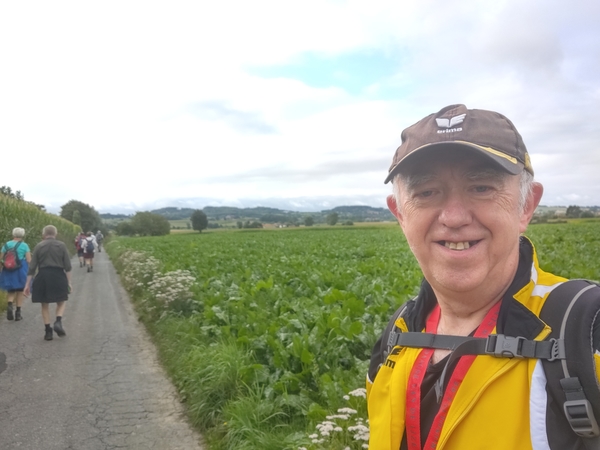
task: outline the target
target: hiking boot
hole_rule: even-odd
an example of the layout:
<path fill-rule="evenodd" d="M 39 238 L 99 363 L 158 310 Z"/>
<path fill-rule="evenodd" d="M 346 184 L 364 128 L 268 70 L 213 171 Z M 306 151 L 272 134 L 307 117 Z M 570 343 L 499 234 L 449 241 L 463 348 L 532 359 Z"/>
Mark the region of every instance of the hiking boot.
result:
<path fill-rule="evenodd" d="M 93 272 L 93 266 L 90 266 L 90 272 Z"/>
<path fill-rule="evenodd" d="M 53 333 L 51 328 L 46 328 L 44 339 L 45 340 L 50 341 L 48 340 L 53 340 Z"/>
<path fill-rule="evenodd" d="M 55 321 L 54 326 L 54 330 L 57 334 L 60 337 L 64 337 L 66 334 L 62 326 L 62 322 L 60 321 Z"/>
<path fill-rule="evenodd" d="M 87 268 L 87 272 L 89 273 L 91 271 L 89 265 Z"/>
<path fill-rule="evenodd" d="M 13 307 L 12 303 L 11 303 L 7 305 L 7 311 L 6 309 L 7 316 L 7 320 L 14 320 Z"/>
<path fill-rule="evenodd" d="M 18 321 L 22 320 L 21 310 L 20 312 L 20 310 L 16 310 L 15 315 L 15 319 L 13 320 Z"/>

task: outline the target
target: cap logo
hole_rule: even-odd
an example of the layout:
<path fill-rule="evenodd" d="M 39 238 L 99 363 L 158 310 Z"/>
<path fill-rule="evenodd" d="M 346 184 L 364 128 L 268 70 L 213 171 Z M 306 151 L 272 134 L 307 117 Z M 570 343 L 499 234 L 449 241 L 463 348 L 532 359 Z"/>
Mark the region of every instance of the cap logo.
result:
<path fill-rule="evenodd" d="M 462 131 L 462 127 L 456 128 L 452 128 L 460 124 L 465 120 L 466 114 L 461 114 L 450 118 L 435 118 L 436 122 L 439 128 L 445 128 L 436 132 L 439 133 L 448 133 Z"/>

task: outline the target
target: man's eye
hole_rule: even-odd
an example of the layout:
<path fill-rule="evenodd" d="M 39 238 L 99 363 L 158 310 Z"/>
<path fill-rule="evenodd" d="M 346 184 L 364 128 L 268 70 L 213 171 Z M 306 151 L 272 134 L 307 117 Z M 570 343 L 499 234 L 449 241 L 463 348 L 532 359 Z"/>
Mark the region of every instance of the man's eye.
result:
<path fill-rule="evenodd" d="M 488 192 L 491 188 L 488 186 L 476 186 L 474 189 L 475 191 L 479 193 Z"/>
<path fill-rule="evenodd" d="M 422 191 L 417 194 L 418 197 L 429 197 L 434 194 L 432 190 L 425 190 L 427 191 Z"/>

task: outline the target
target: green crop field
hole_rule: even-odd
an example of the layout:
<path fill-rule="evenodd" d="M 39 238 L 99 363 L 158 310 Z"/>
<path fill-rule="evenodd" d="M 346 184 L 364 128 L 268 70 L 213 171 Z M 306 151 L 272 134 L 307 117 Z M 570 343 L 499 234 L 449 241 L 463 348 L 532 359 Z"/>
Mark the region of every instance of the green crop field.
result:
<path fill-rule="evenodd" d="M 325 228 L 306 228 L 283 230 L 244 230 L 215 233 L 181 234 L 155 238 L 118 238 L 109 243 L 108 250 L 136 304 L 138 312 L 156 339 L 163 361 L 187 405 L 191 420 L 206 434 L 211 449 L 296 449 L 300 447 L 315 449 L 360 448 L 364 442 L 358 431 L 366 415 L 363 393 L 355 389 L 363 387 L 370 351 L 392 312 L 418 291 L 421 273 L 397 225 L 369 227 Z M 527 233 L 539 251 L 542 268 L 567 277 L 600 279 L 596 255 L 600 253 L 600 222 L 582 222 L 531 226 Z M 325 421 L 333 422 L 341 430 L 326 437 L 313 430 Z"/>

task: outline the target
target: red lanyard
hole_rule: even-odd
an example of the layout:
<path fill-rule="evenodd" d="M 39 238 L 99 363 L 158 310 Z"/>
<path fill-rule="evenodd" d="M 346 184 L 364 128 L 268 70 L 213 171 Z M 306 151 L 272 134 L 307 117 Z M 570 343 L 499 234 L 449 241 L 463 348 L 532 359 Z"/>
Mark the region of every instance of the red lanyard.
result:
<path fill-rule="evenodd" d="M 409 379 L 407 391 L 406 424 L 408 450 L 421 450 L 420 410 L 421 396 L 421 386 L 430 360 L 435 349 L 423 348 L 412 368 Z M 435 450 L 441 433 L 442 428 L 451 404 L 465 376 L 476 357 L 475 355 L 468 355 L 460 358 L 451 376 L 443 396 L 439 410 L 435 417 L 426 441 L 423 450 Z M 495 327 L 501 302 L 497 302 L 488 312 L 484 319 L 475 332 L 474 337 L 487 337 Z M 440 317 L 440 309 L 437 304 L 426 321 L 426 333 L 436 333 Z"/>

